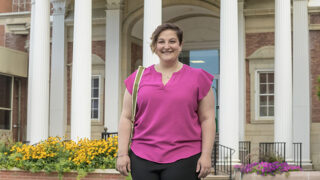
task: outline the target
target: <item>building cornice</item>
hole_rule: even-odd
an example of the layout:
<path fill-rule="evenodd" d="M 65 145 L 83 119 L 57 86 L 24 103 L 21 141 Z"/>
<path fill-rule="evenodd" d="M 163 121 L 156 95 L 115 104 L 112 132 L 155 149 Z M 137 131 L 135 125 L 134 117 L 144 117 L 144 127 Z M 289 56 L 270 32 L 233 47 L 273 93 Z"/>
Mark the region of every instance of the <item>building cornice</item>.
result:
<path fill-rule="evenodd" d="M 106 2 L 106 9 L 109 10 L 120 9 L 122 5 L 122 0 L 105 0 Z"/>
<path fill-rule="evenodd" d="M 273 15 L 275 14 L 275 10 L 273 9 L 244 9 L 244 15 L 247 16 L 260 16 Z M 320 13 L 320 7 L 315 7 L 309 6 L 308 9 L 308 13 Z M 292 9 L 291 7 L 291 11 L 292 13 Z"/>
<path fill-rule="evenodd" d="M 4 13 L 0 13 L 0 19 L 4 18 L 8 18 L 23 17 L 28 17 L 32 14 L 31 13 L 30 11 L 26 11 L 22 12 L 16 12 Z"/>
<path fill-rule="evenodd" d="M 244 15 L 247 16 L 254 16 L 269 15 L 274 15 L 275 13 L 274 9 L 244 9 Z"/>
<path fill-rule="evenodd" d="M 67 0 L 51 0 L 51 3 L 53 7 L 52 9 L 53 11 L 53 15 L 64 15 L 66 11 L 65 11 L 67 3 Z"/>

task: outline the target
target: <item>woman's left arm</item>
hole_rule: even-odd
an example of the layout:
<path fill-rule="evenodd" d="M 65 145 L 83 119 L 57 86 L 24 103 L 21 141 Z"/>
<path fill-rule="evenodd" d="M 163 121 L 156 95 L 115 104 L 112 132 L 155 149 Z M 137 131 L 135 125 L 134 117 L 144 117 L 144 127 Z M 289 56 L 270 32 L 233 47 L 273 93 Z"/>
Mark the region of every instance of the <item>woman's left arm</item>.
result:
<path fill-rule="evenodd" d="M 201 155 L 198 161 L 196 171 L 199 172 L 199 178 L 203 178 L 205 177 L 210 173 L 211 169 L 211 157 L 215 136 L 216 127 L 215 122 L 215 110 L 214 103 L 215 105 L 213 91 L 210 87 L 210 89 L 208 93 L 199 103 L 198 114 L 201 125 L 202 133 L 202 150 Z"/>

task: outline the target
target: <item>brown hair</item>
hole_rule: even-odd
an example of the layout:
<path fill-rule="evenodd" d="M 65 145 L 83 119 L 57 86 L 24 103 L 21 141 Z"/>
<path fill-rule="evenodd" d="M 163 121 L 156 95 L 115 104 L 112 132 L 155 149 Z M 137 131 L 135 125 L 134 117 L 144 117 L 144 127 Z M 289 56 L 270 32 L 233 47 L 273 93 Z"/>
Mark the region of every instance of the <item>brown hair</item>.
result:
<path fill-rule="evenodd" d="M 152 34 L 151 41 L 152 39 L 152 42 L 150 46 L 153 53 L 154 52 L 155 52 L 157 41 L 160 34 L 162 32 L 166 30 L 171 30 L 175 31 L 179 41 L 179 45 L 181 45 L 183 38 L 183 32 L 177 25 L 170 23 L 164 23 L 166 24 L 159 25 Z"/>

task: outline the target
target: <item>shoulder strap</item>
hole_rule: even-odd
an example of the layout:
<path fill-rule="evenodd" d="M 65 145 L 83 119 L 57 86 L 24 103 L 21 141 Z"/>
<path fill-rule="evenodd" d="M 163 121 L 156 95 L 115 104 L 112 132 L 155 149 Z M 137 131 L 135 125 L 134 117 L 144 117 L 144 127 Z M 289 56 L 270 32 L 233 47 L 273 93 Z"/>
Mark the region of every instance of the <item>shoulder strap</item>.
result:
<path fill-rule="evenodd" d="M 133 123 L 135 120 L 136 111 L 137 95 L 138 90 L 142 75 L 144 71 L 145 67 L 141 66 L 139 66 L 135 79 L 132 93 L 132 114 L 131 119 Z"/>

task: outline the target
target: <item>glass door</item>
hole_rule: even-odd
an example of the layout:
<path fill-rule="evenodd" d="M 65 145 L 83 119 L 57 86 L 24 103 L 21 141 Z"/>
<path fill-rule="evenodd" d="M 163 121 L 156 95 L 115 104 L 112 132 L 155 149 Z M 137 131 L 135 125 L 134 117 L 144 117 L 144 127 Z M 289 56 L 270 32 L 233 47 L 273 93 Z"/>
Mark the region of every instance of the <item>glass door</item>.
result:
<path fill-rule="evenodd" d="M 198 50 L 182 51 L 180 55 L 179 60 L 183 63 L 195 68 L 201 68 L 214 76 L 214 79 L 212 84 L 212 88 L 214 92 L 215 97 L 216 117 L 216 129 L 218 133 L 218 129 L 219 105 L 219 81 L 220 67 L 219 50 L 215 49 L 211 49 L 209 50 Z"/>

